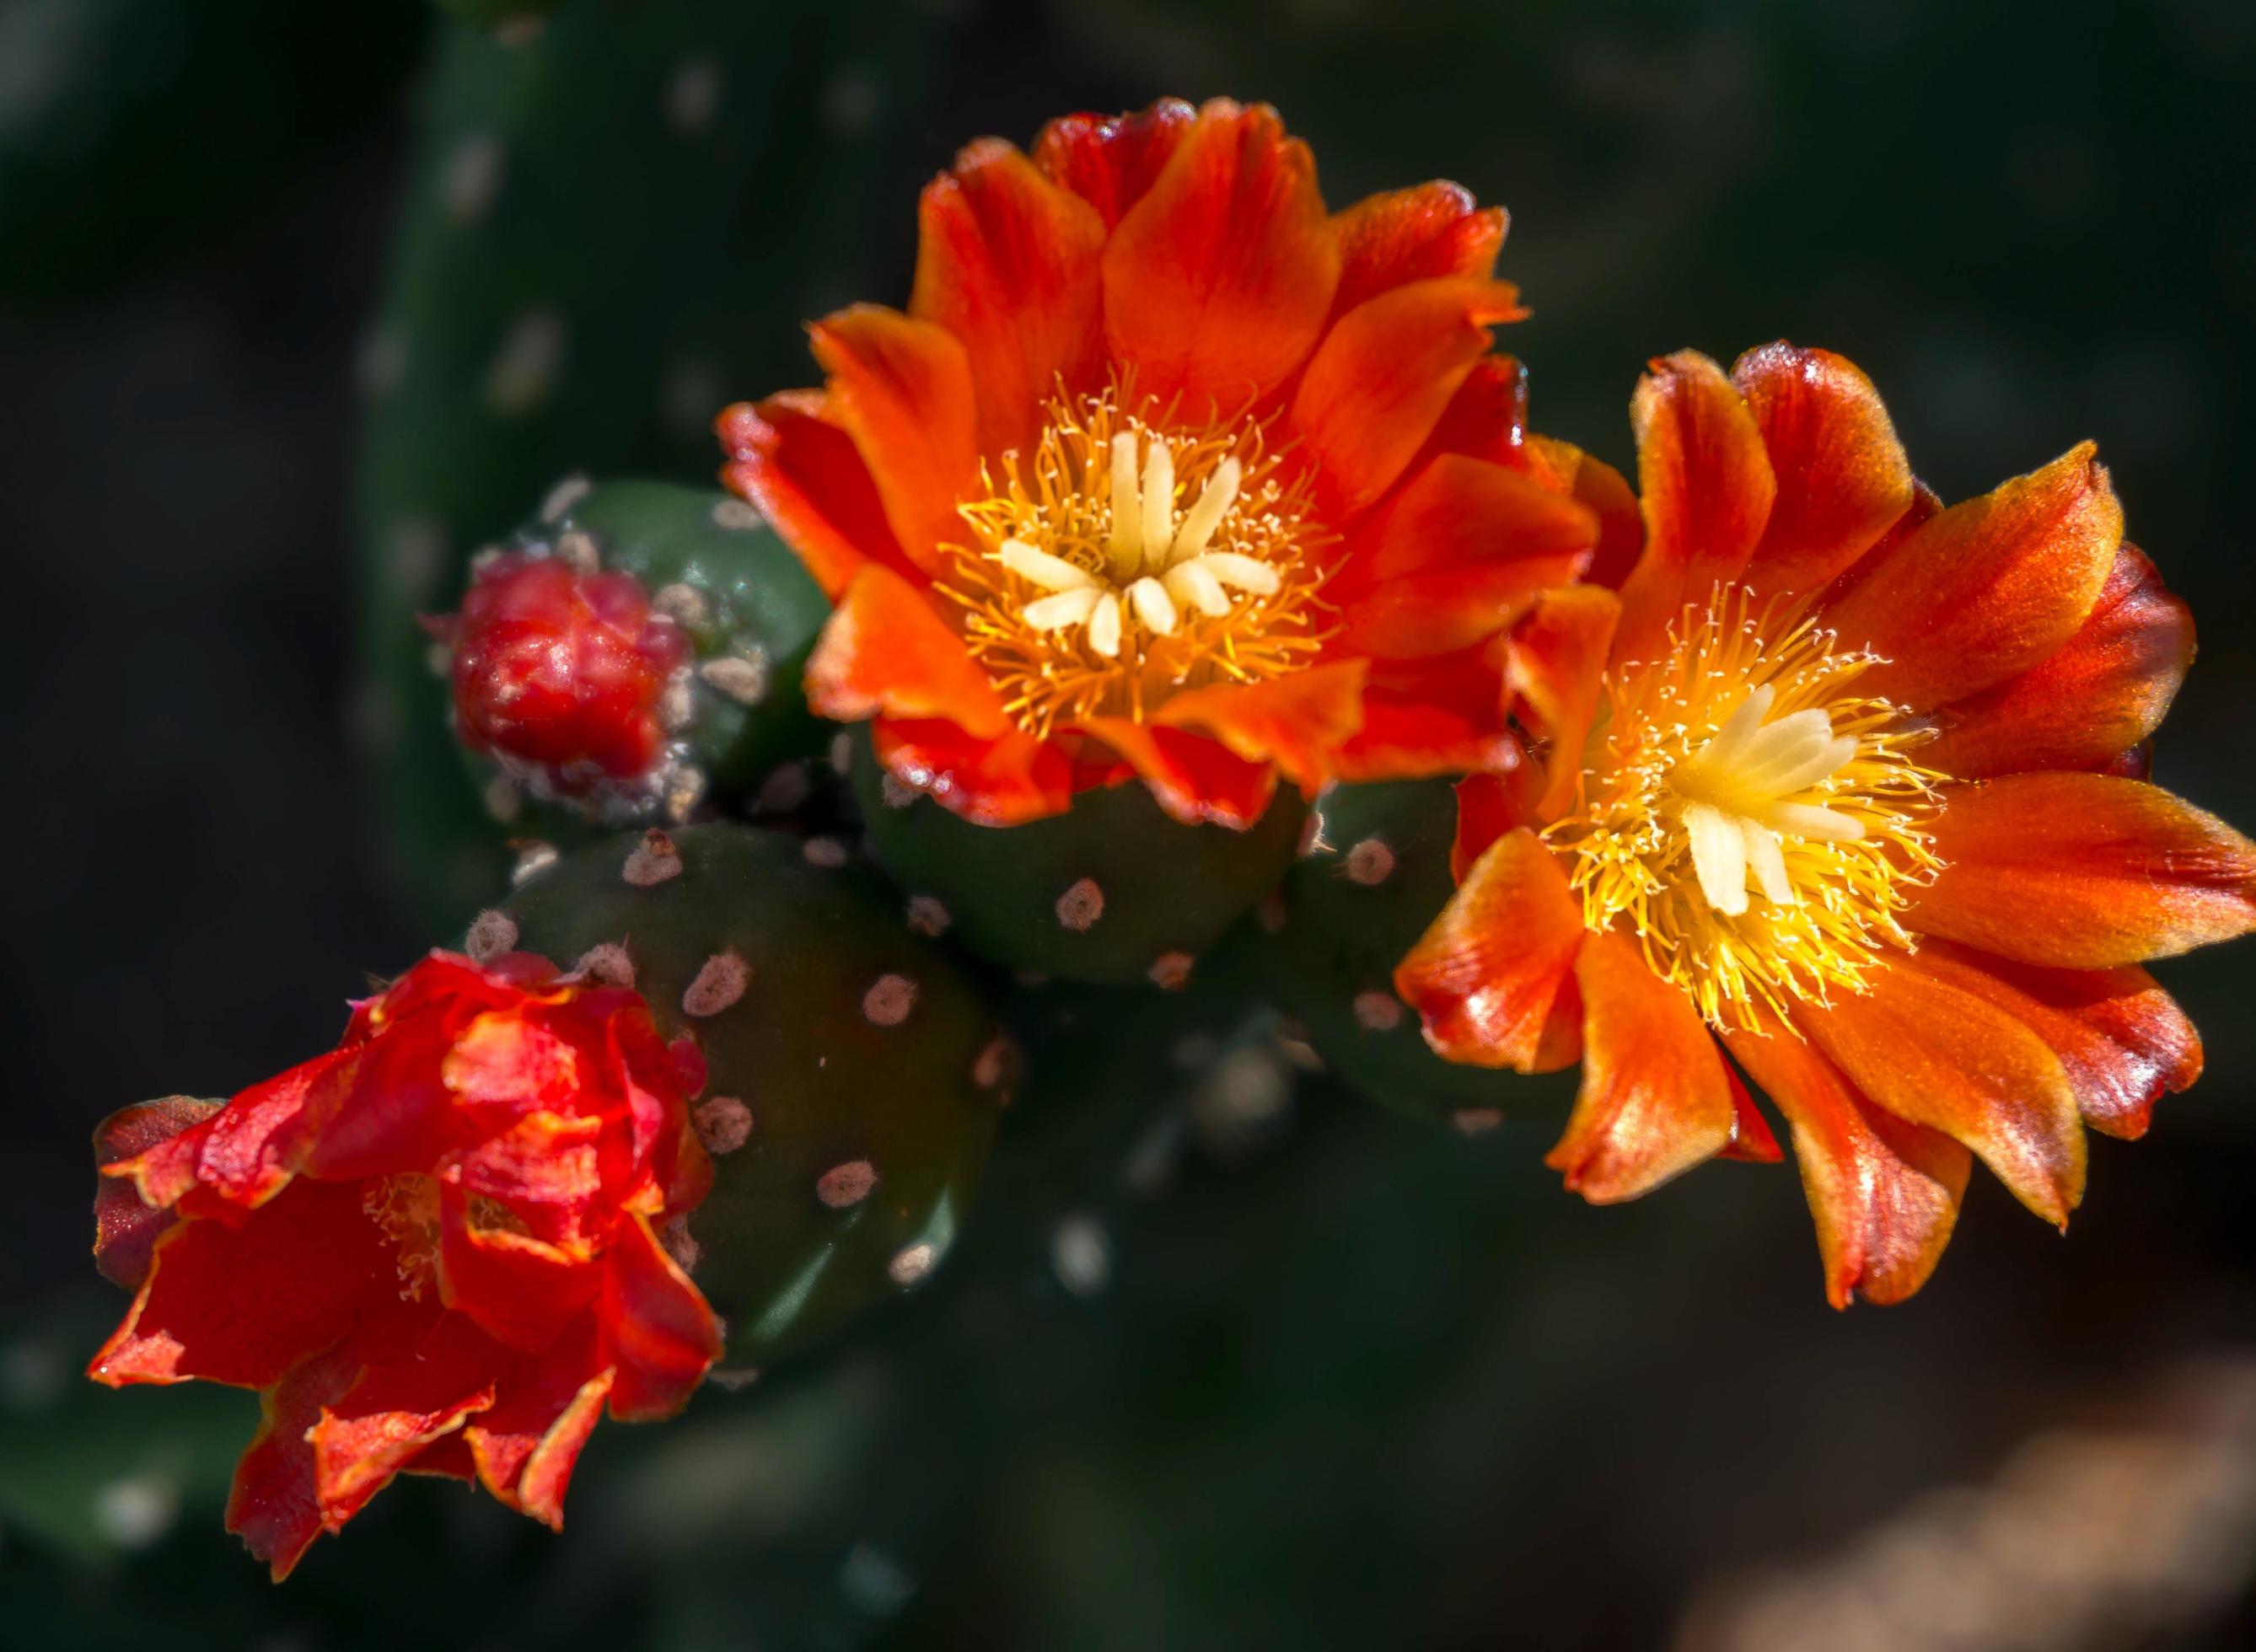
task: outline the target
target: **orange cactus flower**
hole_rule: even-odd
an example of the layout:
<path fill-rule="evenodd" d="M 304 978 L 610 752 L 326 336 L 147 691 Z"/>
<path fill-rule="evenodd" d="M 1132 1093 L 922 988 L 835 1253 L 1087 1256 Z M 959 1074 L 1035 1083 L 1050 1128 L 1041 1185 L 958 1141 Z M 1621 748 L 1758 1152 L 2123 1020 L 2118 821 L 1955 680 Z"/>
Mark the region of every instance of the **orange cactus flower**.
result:
<path fill-rule="evenodd" d="M 1459 891 L 1397 973 L 1435 1050 L 1455 1061 L 1529 1071 L 1583 1061 L 1581 1093 L 1549 1163 L 1592 1202 L 1631 1199 L 1710 1156 L 1780 1156 L 1732 1063 L 1766 1093 L 1791 1125 L 1832 1302 L 1902 1299 L 1932 1272 L 1978 1156 L 2036 1214 L 2063 1225 L 2084 1190 L 2086 1127 L 2125 1138 L 2143 1134 L 2158 1096 L 2191 1083 L 2203 1061 L 2196 1030 L 2141 965 L 2256 926 L 2256 844 L 2145 779 L 2147 747 L 2193 655 L 2190 616 L 2123 534 L 2122 510 L 2090 446 L 1948 510 L 1914 482 L 1882 403 L 1864 375 L 1838 355 L 1777 343 L 1744 356 L 1731 375 L 1689 352 L 1654 363 L 1632 401 L 1646 542 L 1618 593 L 1589 585 L 1545 594 L 1503 645 L 1530 763 L 1460 786 Z"/>
<path fill-rule="evenodd" d="M 137 1293 L 123 1322 L 92 1360 L 88 1374 L 110 1386 L 201 1379 L 261 1390 L 264 1421 L 236 1470 L 227 1522 L 280 1579 L 321 1531 L 336 1531 L 399 1472 L 436 1473 L 482 1483 L 499 1501 L 554 1527 L 579 1451 L 604 1408 L 622 1421 L 659 1417 L 680 1409 L 720 1352 L 719 1322 L 653 1230 L 702 1198 L 710 1170 L 689 1129 L 676 1065 L 633 992 L 576 985 L 539 959 L 514 954 L 485 967 L 436 953 L 355 1010 L 341 1046 L 220 1104 L 175 1098 L 124 1110 L 98 1130 L 97 1255 L 105 1274 Z"/>
<path fill-rule="evenodd" d="M 1051 123 L 1027 155 L 997 139 L 973 144 L 923 192 L 915 281 L 907 313 L 857 305 L 814 324 L 812 342 L 828 384 L 728 409 L 718 422 L 728 483 L 763 510 L 838 605 L 806 675 L 815 709 L 838 721 L 868 720 L 888 771 L 973 820 L 1005 826 L 1065 811 L 1078 791 L 1139 777 L 1176 819 L 1243 827 L 1261 814 L 1280 776 L 1310 792 L 1329 781 L 1460 773 L 1509 760 L 1496 667 L 1481 647 L 1540 589 L 1575 577 L 1599 543 L 1599 515 L 1575 496 L 1628 497 L 1619 478 L 1560 447 L 1535 453 L 1523 439 L 1519 369 L 1490 353 L 1491 327 L 1522 315 L 1514 288 L 1490 278 L 1506 219 L 1445 182 L 1379 195 L 1329 214 L 1307 145 L 1287 136 L 1274 111 L 1218 100 L 1197 110 L 1172 100 L 1119 119 L 1078 116 Z"/>

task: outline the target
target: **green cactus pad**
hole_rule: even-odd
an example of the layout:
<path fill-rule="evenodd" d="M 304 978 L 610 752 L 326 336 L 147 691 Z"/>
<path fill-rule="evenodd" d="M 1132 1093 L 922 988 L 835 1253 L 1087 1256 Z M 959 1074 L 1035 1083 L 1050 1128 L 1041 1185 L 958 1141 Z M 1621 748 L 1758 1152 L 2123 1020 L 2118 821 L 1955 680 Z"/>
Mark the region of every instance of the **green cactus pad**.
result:
<path fill-rule="evenodd" d="M 1556 1116 L 1571 1092 L 1571 1079 L 1560 1074 L 1534 1078 L 1447 1063 L 1425 1044 L 1417 1015 L 1392 992 L 1392 973 L 1455 891 L 1449 861 L 1456 819 L 1451 784 L 1437 780 L 1335 787 L 1318 801 L 1308 850 L 1281 882 L 1277 896 L 1226 943 L 1230 964 L 1257 971 L 1277 1005 L 1301 1023 L 1311 1046 L 1332 1070 L 1383 1106 L 1473 1130 L 1515 1115 Z"/>
<path fill-rule="evenodd" d="M 678 680 L 680 728 L 662 767 L 648 777 L 560 798 L 543 772 L 465 749 L 475 784 L 498 820 L 516 834 L 574 842 L 586 834 L 575 826 L 680 823 L 698 804 L 744 805 L 779 765 L 821 755 L 836 731 L 807 709 L 800 673 L 830 606 L 800 565 L 749 505 L 723 492 L 659 482 L 626 481 L 593 485 L 571 478 L 553 489 L 540 515 L 506 542 L 508 548 L 548 557 L 566 551 L 632 577 L 688 638 L 694 657 Z"/>
<path fill-rule="evenodd" d="M 730 1327 L 729 1366 L 758 1366 L 820 1337 L 870 1303 L 915 1286 L 946 1254 L 973 1194 L 1014 1063 L 978 987 L 912 927 L 902 902 L 829 840 L 807 841 L 731 824 L 612 837 L 560 859 L 472 926 L 473 952 L 514 946 L 640 990 L 667 1037 L 694 1037 L 708 1065 L 708 1084 L 691 1108 L 716 1165 L 714 1191 L 687 1222 L 698 1255 L 691 1273 Z"/>
<path fill-rule="evenodd" d="M 1149 980 L 1173 989 L 1188 985 L 1196 960 L 1274 882 L 1291 861 L 1308 812 L 1296 798 L 1281 793 L 1261 820 L 1242 833 L 1216 826 L 1187 826 L 1168 818 L 1142 785 L 1133 784 L 1080 794 L 1067 814 L 1012 827 L 979 826 L 889 781 L 873 757 L 866 732 L 857 730 L 852 778 L 874 853 L 883 866 L 969 950 L 1013 969 L 1099 984 Z"/>

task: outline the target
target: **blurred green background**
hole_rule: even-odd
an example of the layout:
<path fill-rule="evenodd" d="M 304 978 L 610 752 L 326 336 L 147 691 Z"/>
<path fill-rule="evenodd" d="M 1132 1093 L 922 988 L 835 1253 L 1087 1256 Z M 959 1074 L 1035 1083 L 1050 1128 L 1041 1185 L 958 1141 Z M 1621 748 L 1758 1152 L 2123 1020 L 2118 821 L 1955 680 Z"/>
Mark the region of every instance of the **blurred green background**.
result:
<path fill-rule="evenodd" d="M 173 1090 L 224 1094 L 327 1044 L 368 971 L 398 968 L 486 889 L 480 861 L 440 864 L 448 809 L 414 766 L 437 725 L 384 698 L 397 617 L 447 602 L 448 558 L 521 515 L 566 471 L 709 476 L 712 407 L 807 377 L 799 321 L 849 298 L 906 295 L 917 187 L 964 139 L 1170 94 L 1270 99 L 1315 146 L 1329 199 L 1445 175 L 1514 213 L 1502 264 L 1536 310 L 1505 341 L 1531 362 L 1537 422 L 1626 464 L 1625 397 L 1646 356 L 1688 344 L 1723 356 L 1779 335 L 1846 352 L 1879 382 L 1924 478 L 1957 498 L 2096 436 L 2144 545 L 2201 619 L 2203 656 L 2159 746 L 2156 778 L 2246 826 L 2256 822 L 2245 364 L 2256 356 L 2256 8 L 2231 0 L 2090 8 L 1904 0 L 1646 4 L 943 0 L 826 8 L 569 0 L 546 32 L 486 35 L 412 5 L 234 0 L 0 0 L 0 508 L 9 526 L 4 674 L 12 822 L 0 1224 L 0 1643 L 67 1647 L 1146 1647 L 2232 1648 L 2256 1642 L 2256 950 L 2163 967 L 2208 1036 L 2210 1075 L 2137 1146 L 2096 1139 L 2090 1200 L 2063 1241 L 1980 1179 L 1936 1281 L 1906 1308 L 1828 1311 L 1792 1168 L 1716 1165 L 1629 1209 L 1586 1210 L 1540 1168 L 1556 1091 L 1474 1142 L 1395 1120 L 1294 1066 L 1228 1007 L 1060 995 L 1029 1009 L 1036 1044 L 1110 1024 L 1130 1054 L 1084 1091 L 1033 1093 L 1014 1114 L 967 1241 L 932 1288 L 738 1394 L 708 1390 L 679 1424 L 598 1431 L 560 1540 L 450 1485 L 400 1485 L 277 1591 L 219 1529 L 226 1475 L 257 1409 L 236 1391 L 99 1391 L 76 1372 L 121 1305 L 88 1266 L 88 1128 L 116 1105 Z"/>

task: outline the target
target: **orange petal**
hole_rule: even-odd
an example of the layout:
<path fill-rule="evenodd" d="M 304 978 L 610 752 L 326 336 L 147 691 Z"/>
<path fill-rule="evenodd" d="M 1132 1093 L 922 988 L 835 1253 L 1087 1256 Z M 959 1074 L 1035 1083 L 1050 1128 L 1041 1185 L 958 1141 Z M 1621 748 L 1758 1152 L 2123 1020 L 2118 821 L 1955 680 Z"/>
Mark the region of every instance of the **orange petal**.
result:
<path fill-rule="evenodd" d="M 1622 587 L 1623 616 L 1616 643 L 1618 657 L 1625 661 L 1653 657 L 1685 603 L 1705 604 L 1715 584 L 1738 580 L 1762 537 L 1773 507 L 1776 486 L 1759 428 L 1742 396 L 1713 360 L 1686 350 L 1653 362 L 1632 399 L 1632 420 L 1638 445 L 1641 507 L 1646 526 L 1644 552 Z"/>
<path fill-rule="evenodd" d="M 2015 678 L 1936 713 L 1941 735 L 1918 750 L 1921 763 L 1969 778 L 2040 769 L 2098 769 L 2147 739 L 2159 727 L 2195 655 L 2194 629 L 2189 608 L 2164 587 L 2154 566 L 2136 547 L 2125 544 L 2095 606 L 2081 627 L 2060 650 Z"/>
<path fill-rule="evenodd" d="M 1914 889 L 1904 920 L 1908 927 L 2028 963 L 2076 968 L 2102 968 L 2176 954 L 2256 929 L 2256 845 L 2217 818 L 2145 782 L 2095 774 L 2043 771 L 1945 789 L 1943 806 L 1928 827 L 1945 868 L 1931 884 Z"/>
<path fill-rule="evenodd" d="M 606 1365 L 592 1313 L 536 1360 L 519 1357 L 502 1379 L 494 1405 L 475 1417 L 462 1431 L 472 1473 L 497 1501 L 556 1529 L 561 1527 L 563 1498 L 576 1459 L 601 1415 L 617 1373 Z"/>
<path fill-rule="evenodd" d="M 977 738 L 994 739 L 1013 729 L 998 693 L 964 645 L 920 593 L 892 570 L 870 566 L 855 577 L 824 628 L 804 673 L 809 705 L 818 714 L 839 721 L 862 721 L 882 714 L 896 719 L 943 719 Z"/>
<path fill-rule="evenodd" d="M 1113 750 L 1135 771 L 1169 816 L 1187 825 L 1216 824 L 1234 830 L 1246 830 L 1261 819 L 1273 797 L 1277 776 L 1273 764 L 1241 758 L 1206 735 L 1121 718 L 1096 718 L 1078 726 L 1080 731 Z"/>
<path fill-rule="evenodd" d="M 410 1358 L 370 1367 L 349 1390 L 323 1406 L 305 1438 L 312 1448 L 315 1493 L 326 1528 L 334 1531 L 356 1514 L 427 1445 L 461 1429 L 469 1417 L 492 1405 L 496 1374 L 505 1361 L 501 1351 L 456 1315 L 446 1315 Z"/>
<path fill-rule="evenodd" d="M 969 360 L 963 344 L 944 328 L 879 306 L 859 304 L 826 318 L 810 327 L 814 355 L 829 376 L 830 409 L 854 441 L 871 475 L 894 536 L 913 565 L 929 571 L 939 564 L 939 545 L 963 542 L 967 532 L 956 511 L 957 501 L 974 487 L 978 475 L 976 404 Z"/>
<path fill-rule="evenodd" d="M 1407 188 L 1370 195 L 1336 215 L 1333 223 L 1342 257 L 1341 277 L 1331 310 L 1336 318 L 1383 291 L 1411 282 L 1445 277 L 1487 278 L 1492 271 L 1509 223 L 1504 208 L 1478 209 L 1471 193 L 1453 182 L 1435 181 Z"/>
<path fill-rule="evenodd" d="M 1865 1094 L 1900 1118 L 1942 1131 L 1971 1149 L 2028 1208 L 2052 1223 L 2064 1225 L 2084 1189 L 2085 1147 L 2074 1092 L 2058 1058 L 2034 1033 L 2010 1015 L 1896 956 L 1870 972 L 1865 995 L 1843 994 L 1830 1005 L 1805 1001 L 1794 1011 L 1796 1023 Z"/>
<path fill-rule="evenodd" d="M 2042 469 L 1941 513 L 1895 545 L 1862 560 L 1844 594 L 1829 603 L 1823 617 L 1847 648 L 1867 647 L 1886 661 L 1860 677 L 1858 689 L 1917 711 L 1964 697 L 2023 672 L 2060 648 L 2082 625 L 2102 590 L 2120 545 L 2123 517 L 2106 474 L 2088 442 Z"/>
<path fill-rule="evenodd" d="M 1684 994 L 1651 972 L 1634 943 L 1610 931 L 1589 934 L 1576 958 L 1575 977 L 1583 1004 L 1583 1079 L 1564 1134 L 1544 1162 L 1563 1173 L 1567 1186 L 1594 1204 L 1616 1203 L 1637 1197 L 1731 1146 L 1738 1132 L 1738 1117 L 1731 1079 L 1712 1037 Z"/>
<path fill-rule="evenodd" d="M 1545 819 L 1554 818 L 1571 802 L 1580 780 L 1585 738 L 1596 713 L 1604 669 L 1621 611 L 1619 598 L 1600 587 L 1584 586 L 1544 592 L 1505 641 L 1505 688 L 1516 701 L 1516 715 L 1547 742 L 1546 777 L 1535 805 Z"/>
<path fill-rule="evenodd" d="M 1863 372 L 1839 355 L 1780 341 L 1747 353 L 1734 366 L 1732 376 L 1759 430 L 1777 485 L 1776 497 L 1760 542 L 1746 568 L 1747 582 L 1760 596 L 1796 595 L 1821 589 L 1867 551 L 1911 504 L 1914 482 L 1907 460 L 1880 397 Z"/>
<path fill-rule="evenodd" d="M 1331 644 L 1339 652 L 1390 660 L 1406 660 L 1452 653 L 1475 646 L 1513 624 L 1543 594 L 1572 585 L 1588 559 L 1584 550 L 1545 556 L 1511 556 L 1434 569 L 1386 581 L 1359 598 L 1341 603 L 1340 628 Z"/>
<path fill-rule="evenodd" d="M 1363 697 L 1360 728 L 1332 756 L 1336 777 L 1342 784 L 1427 778 L 1515 767 L 1521 760 L 1519 745 L 1497 713 L 1494 693 L 1482 714 L 1470 714 L 1445 700 L 1367 689 Z"/>
<path fill-rule="evenodd" d="M 1522 828 L 1498 839 L 1470 868 L 1457 892 L 1394 972 L 1395 991 L 1421 1016 L 1427 1041 L 1443 1058 L 1465 1065 L 1536 1072 L 1539 1050 L 1555 1005 L 1569 981 L 1585 935 L 1581 908 L 1556 858 L 1533 832 Z"/>
<path fill-rule="evenodd" d="M 927 186 L 920 202 L 920 245 L 910 314 L 945 327 L 962 342 L 969 358 L 978 411 L 979 446 L 990 456 L 1012 446 L 1031 451 L 1047 405 L 1061 382 L 1068 390 L 1082 387 L 1097 357 L 1101 335 L 1100 256 L 1106 233 L 1104 221 L 1085 200 L 1043 178 L 1023 154 L 999 140 L 987 138 L 962 151 L 954 167 Z"/>
<path fill-rule="evenodd" d="M 1340 257 L 1306 144 L 1287 137 L 1273 109 L 1209 102 L 1146 194 L 1123 214 L 1103 256 L 1106 339 L 1115 362 L 1134 372 L 1135 390 L 1162 407 L 1177 399 L 1191 420 L 1239 409 L 1274 388 L 1304 361 L 1316 342 L 1336 286 Z"/>
<path fill-rule="evenodd" d="M 2061 1059 L 2086 1125 L 2126 1140 L 2144 1135 L 2161 1094 L 2182 1091 L 2200 1076 L 2203 1057 L 2198 1032 L 2175 1002 L 2146 971 L 2135 966 L 2094 971 L 2044 969 L 1930 940 L 1916 954 L 1921 968 L 1999 1006 L 2039 1035 Z"/>
<path fill-rule="evenodd" d="M 1047 179 L 1074 192 L 1095 207 L 1109 228 L 1148 191 L 1195 121 L 1198 113 L 1182 100 L 1161 99 L 1143 111 L 1114 116 L 1079 114 L 1054 120 L 1043 128 L 1032 149 L 1035 165 Z"/>
<path fill-rule="evenodd" d="M 1402 473 L 1423 445 L 1473 366 L 1489 352 L 1492 326 L 1522 316 L 1515 288 L 1505 284 L 1469 278 L 1444 278 L 1391 288 L 1349 312 L 1336 322 L 1309 360 L 1287 417 L 1317 467 L 1327 500 L 1343 514 L 1359 510 L 1378 498 Z"/>
<path fill-rule="evenodd" d="M 624 1422 L 651 1420 L 670 1416 L 685 1404 L 723 1347 L 719 1322 L 701 1292 L 666 1253 L 643 1217 L 632 1214 L 619 1222 L 609 1256 L 597 1315 L 616 1373 L 610 1396 L 611 1416 Z"/>
<path fill-rule="evenodd" d="M 1553 489 L 1569 494 L 1595 514 L 1600 532 L 1585 579 L 1591 583 L 1618 589 L 1636 564 L 1644 546 L 1644 523 L 1635 495 L 1618 470 L 1569 443 L 1528 432 L 1523 447 L 1533 474 Z"/>
<path fill-rule="evenodd" d="M 1162 728 L 1203 731 L 1247 763 L 1270 763 L 1311 797 L 1332 777 L 1331 754 L 1356 733 L 1361 723 L 1363 687 L 1367 667 L 1362 660 L 1343 660 L 1250 685 L 1223 684 L 1179 693 L 1161 705 L 1153 721 Z"/>
<path fill-rule="evenodd" d="M 1932 1273 L 1951 1236 L 1972 1163 L 1967 1148 L 1939 1131 L 1912 1123 L 1869 1103 L 1815 1048 L 1787 1028 L 1770 1021 L 1759 1034 L 1728 1029 L 1723 1037 L 1731 1052 L 1786 1116 L 1816 1231 L 1829 1302 L 1845 1309 L 1855 1293 L 1879 1304 L 1901 1301 L 1914 1293 Z"/>
<path fill-rule="evenodd" d="M 996 738 L 975 737 L 944 721 L 879 718 L 872 728 L 874 752 L 886 770 L 904 784 L 929 796 L 954 812 L 983 826 L 1012 826 L 1066 812 L 1072 799 L 1071 764 L 1055 747 L 1014 728 Z"/>
<path fill-rule="evenodd" d="M 1526 464 L 1525 443 L 1533 439 L 1526 431 L 1526 375 L 1523 365 L 1508 355 L 1484 355 L 1466 376 L 1435 426 L 1427 446 L 1430 454 L 1450 453 L 1517 467 Z"/>
<path fill-rule="evenodd" d="M 786 391 L 756 404 L 738 403 L 722 412 L 715 427 L 728 460 L 721 473 L 724 484 L 758 507 L 829 597 L 835 598 L 865 562 L 876 561 L 907 573 L 913 567 L 894 538 L 869 471 L 850 436 L 833 420 L 827 397 L 819 390 Z"/>
<path fill-rule="evenodd" d="M 1540 777 L 1539 770 L 1523 756 L 1517 764 L 1492 772 L 1469 774 L 1453 787 L 1458 811 L 1451 857 L 1451 874 L 1461 884 L 1489 847 L 1505 834 L 1524 827 L 1539 831 L 1543 822 L 1535 806 L 1533 785 Z"/>
<path fill-rule="evenodd" d="M 1336 592 L 1354 594 L 1378 583 L 1428 570 L 1499 559 L 1587 554 L 1598 539 L 1599 524 L 1592 510 L 1517 467 L 1452 453 L 1442 453 L 1426 464 L 1357 531 L 1353 553 L 1333 586 Z"/>

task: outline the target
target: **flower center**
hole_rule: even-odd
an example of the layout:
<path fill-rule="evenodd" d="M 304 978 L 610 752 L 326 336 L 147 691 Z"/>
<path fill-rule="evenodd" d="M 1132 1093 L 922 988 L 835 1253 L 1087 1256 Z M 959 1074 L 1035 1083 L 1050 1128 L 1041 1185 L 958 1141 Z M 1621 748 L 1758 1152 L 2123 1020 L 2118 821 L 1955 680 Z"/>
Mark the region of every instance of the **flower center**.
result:
<path fill-rule="evenodd" d="M 398 1248 L 396 1264 L 402 1300 L 421 1300 L 438 1262 L 441 1216 L 439 1190 L 434 1179 L 427 1175 L 409 1171 L 369 1181 L 363 1193 L 363 1209 Z"/>
<path fill-rule="evenodd" d="M 1321 644 L 1321 570 L 1309 555 L 1326 537 L 1308 518 L 1306 482 L 1286 476 L 1257 419 L 1241 418 L 1182 431 L 1124 411 L 1118 390 L 1055 400 L 1032 458 L 1005 453 L 999 479 L 983 467 L 983 496 L 960 508 L 973 539 L 954 551 L 951 580 L 939 587 L 962 608 L 965 643 L 1001 691 L 1011 715 L 1026 731 L 1045 737 L 1056 724 L 1103 715 L 1142 717 L 1174 692 L 1214 683 L 1264 681 L 1299 668 Z"/>
<path fill-rule="evenodd" d="M 1858 991 L 1880 948 L 1912 945 L 1896 919 L 1912 887 L 1940 868 L 1921 822 L 1932 811 L 1936 777 L 1907 755 L 1926 735 L 1905 728 L 1900 707 L 1851 689 L 1875 656 L 1837 650 L 1835 635 L 1752 603 L 1745 587 L 1719 590 L 1704 609 L 1687 608 L 1661 657 L 1612 671 L 1587 747 L 1576 811 L 1547 829 L 1547 839 L 1568 854 L 1587 923 L 1636 938 L 1652 968 L 1688 993 L 1710 1024 L 1752 1025 L 1758 1005 L 1783 1019 L 1793 1001 L 1824 998 L 1833 987 Z"/>

